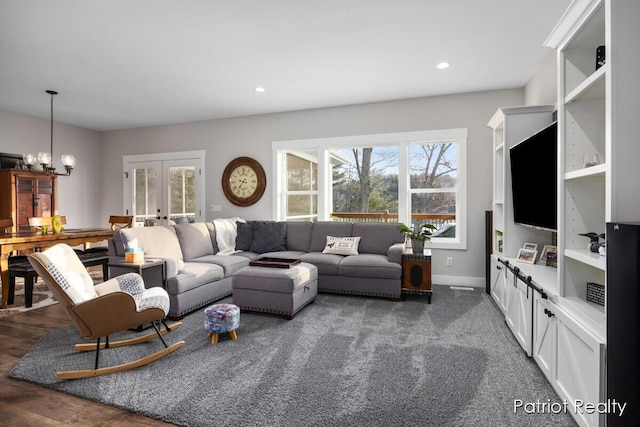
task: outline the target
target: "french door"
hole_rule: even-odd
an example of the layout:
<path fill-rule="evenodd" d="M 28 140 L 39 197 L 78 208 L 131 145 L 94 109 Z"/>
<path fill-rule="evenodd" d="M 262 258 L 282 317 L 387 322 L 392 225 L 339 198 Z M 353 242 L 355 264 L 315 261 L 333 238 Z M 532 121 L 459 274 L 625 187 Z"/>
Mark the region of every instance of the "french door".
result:
<path fill-rule="evenodd" d="M 194 152 L 168 153 L 146 155 L 124 156 L 124 205 L 127 214 L 134 215 L 134 226 L 155 225 L 165 225 L 177 223 L 204 221 L 204 150 Z"/>

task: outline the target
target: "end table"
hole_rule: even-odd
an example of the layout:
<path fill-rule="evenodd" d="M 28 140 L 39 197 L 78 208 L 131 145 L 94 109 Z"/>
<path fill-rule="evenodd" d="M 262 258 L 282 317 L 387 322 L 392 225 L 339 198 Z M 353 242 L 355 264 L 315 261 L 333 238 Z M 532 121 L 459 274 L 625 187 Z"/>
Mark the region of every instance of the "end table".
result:
<path fill-rule="evenodd" d="M 426 295 L 428 303 L 430 304 L 432 295 L 431 278 L 431 249 L 424 249 L 422 253 L 415 254 L 409 249 L 404 250 L 402 256 L 402 277 L 401 292 L 404 294 L 411 294 Z"/>
<path fill-rule="evenodd" d="M 166 290 L 166 261 L 162 259 L 155 259 L 147 258 L 142 262 L 135 263 L 122 261 L 110 262 L 108 264 L 110 271 L 110 278 L 112 278 L 126 273 L 133 272 L 140 274 L 144 280 L 145 288 L 159 286 Z"/>

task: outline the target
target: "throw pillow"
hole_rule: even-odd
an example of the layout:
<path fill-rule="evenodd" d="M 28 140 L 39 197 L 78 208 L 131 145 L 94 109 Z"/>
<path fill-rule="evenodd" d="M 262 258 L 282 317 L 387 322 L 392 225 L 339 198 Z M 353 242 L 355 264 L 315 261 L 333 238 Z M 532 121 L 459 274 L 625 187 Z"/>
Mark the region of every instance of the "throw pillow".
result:
<path fill-rule="evenodd" d="M 286 251 L 286 222 L 266 221 L 253 221 L 253 238 L 250 249 L 251 252 L 260 253 L 282 251 Z"/>
<path fill-rule="evenodd" d="M 326 245 L 322 252 L 328 254 L 351 255 L 358 255 L 358 247 L 361 237 L 342 237 L 326 236 Z"/>
<path fill-rule="evenodd" d="M 237 232 L 235 249 L 243 251 L 249 251 L 251 247 L 252 239 L 253 241 L 253 221 L 244 222 L 236 221 L 237 228 Z"/>

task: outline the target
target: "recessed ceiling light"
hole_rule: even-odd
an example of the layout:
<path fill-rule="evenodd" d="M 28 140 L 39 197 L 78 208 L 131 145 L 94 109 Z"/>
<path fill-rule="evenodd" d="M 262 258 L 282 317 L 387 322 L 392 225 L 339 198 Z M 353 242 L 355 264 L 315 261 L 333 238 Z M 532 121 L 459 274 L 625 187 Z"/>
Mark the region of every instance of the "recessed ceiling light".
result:
<path fill-rule="evenodd" d="M 267 90 L 263 87 L 259 86 L 254 88 L 255 92 L 262 93 L 266 91 Z"/>
<path fill-rule="evenodd" d="M 445 69 L 449 67 L 451 63 L 444 61 L 437 64 L 437 68 L 440 69 Z"/>

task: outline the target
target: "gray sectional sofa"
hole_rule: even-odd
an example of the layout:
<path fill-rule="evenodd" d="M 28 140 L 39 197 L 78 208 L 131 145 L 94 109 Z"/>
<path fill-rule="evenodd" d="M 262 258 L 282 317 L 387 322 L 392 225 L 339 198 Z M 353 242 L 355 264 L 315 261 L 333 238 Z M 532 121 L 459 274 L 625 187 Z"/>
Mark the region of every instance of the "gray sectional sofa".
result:
<path fill-rule="evenodd" d="M 223 256 L 219 250 L 214 223 L 196 223 L 124 229 L 115 232 L 109 243 L 109 254 L 112 261 L 123 259 L 125 247 L 135 239 L 144 250 L 145 258 L 161 258 L 167 260 L 167 274 L 166 287 L 171 303 L 169 318 L 176 319 L 231 294 L 232 290 L 232 276 L 239 270 L 249 265 L 249 261 L 264 257 L 293 258 L 315 265 L 318 270 L 318 291 L 384 297 L 396 300 L 401 297 L 402 256 L 404 237 L 397 228 L 399 224 L 333 222 L 329 221 L 305 222 L 246 221 L 237 223 L 236 253 Z M 340 255 L 323 252 L 327 244 L 327 236 L 342 237 L 360 237 L 356 255 Z"/>

